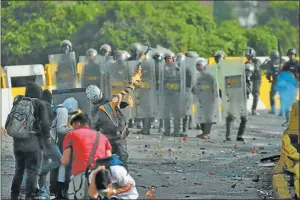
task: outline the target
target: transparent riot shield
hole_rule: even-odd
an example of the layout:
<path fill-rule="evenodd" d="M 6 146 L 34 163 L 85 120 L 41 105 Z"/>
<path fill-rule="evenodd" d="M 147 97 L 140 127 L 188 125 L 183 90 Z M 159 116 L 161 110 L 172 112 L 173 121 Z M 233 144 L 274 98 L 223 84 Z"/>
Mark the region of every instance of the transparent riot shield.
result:
<path fill-rule="evenodd" d="M 155 71 L 155 63 L 153 59 L 149 59 L 149 60 L 144 61 L 141 66 L 142 68 L 142 79 L 143 87 L 141 87 L 135 90 L 134 91 L 132 96 L 134 101 L 133 113 L 134 117 L 139 119 L 146 118 L 151 118 L 156 116 L 157 109 L 156 96 L 156 92 Z M 131 60 L 133 61 L 127 61 L 130 74 L 134 74 L 137 64 L 138 61 Z"/>
<path fill-rule="evenodd" d="M 196 81 L 194 86 L 193 84 L 193 103 L 195 106 L 195 113 L 192 115 L 196 122 L 197 123 L 211 123 L 215 122 L 216 123 L 221 122 L 221 114 L 219 96 L 219 91 L 217 79 L 209 72 L 211 71 L 206 71 L 208 72 L 197 72 L 196 75 Z"/>
<path fill-rule="evenodd" d="M 98 87 L 105 93 L 106 87 L 106 75 L 105 77 L 106 71 L 106 58 L 103 56 L 97 56 L 93 61 L 89 60 L 86 56 L 83 62 L 83 67 L 81 77 L 81 87 L 86 88 L 90 85 L 95 85 Z"/>
<path fill-rule="evenodd" d="M 167 119 L 172 116 L 176 118 L 183 118 L 185 114 L 185 101 L 186 77 L 185 62 L 180 62 L 180 69 L 176 63 L 165 63 L 165 65 L 159 69 L 159 119 Z"/>
<path fill-rule="evenodd" d="M 247 116 L 247 104 L 246 89 L 245 68 L 244 59 L 237 59 L 235 60 L 224 60 L 219 63 L 220 67 L 220 71 L 222 78 L 221 88 L 222 92 L 222 98 L 223 112 L 225 118 L 229 115 L 233 115 L 234 117 Z"/>
<path fill-rule="evenodd" d="M 54 83 L 56 87 L 56 89 L 65 88 L 76 88 L 77 83 L 76 62 L 75 52 L 71 52 L 67 54 L 61 54 L 49 55 L 49 62 L 50 64 L 54 64 L 58 67 L 57 68 L 52 70 L 53 72 L 52 76 L 54 80 Z"/>
<path fill-rule="evenodd" d="M 88 98 L 87 97 L 85 91 L 87 89 L 83 88 L 76 88 L 72 89 L 66 89 L 52 90 L 53 100 L 53 104 L 56 105 L 61 104 L 67 99 L 73 97 L 77 100 L 78 104 L 78 108 L 83 112 L 87 113 L 90 117 L 92 106 L 92 105 Z"/>
<path fill-rule="evenodd" d="M 198 59 L 199 58 L 195 58 L 187 57 L 186 58 L 184 61 L 186 69 L 186 87 L 185 104 L 185 109 L 186 115 L 193 115 L 193 113 L 194 109 L 192 109 L 193 105 L 193 96 L 191 92 L 191 89 L 192 85 L 195 85 L 196 77 L 196 71 L 197 73 L 196 67 L 196 63 Z M 179 65 L 181 64 L 179 63 L 178 63 Z"/>
<path fill-rule="evenodd" d="M 107 66 L 107 80 L 108 92 L 108 96 L 111 96 L 116 95 L 122 91 L 128 85 L 131 78 L 131 74 L 129 72 L 128 66 L 126 63 L 126 61 L 122 62 L 118 61 L 112 61 L 114 62 L 109 62 Z M 132 110 L 130 106 L 125 107 L 127 108 L 122 109 L 123 114 L 125 115 L 127 119 L 131 119 L 133 117 L 132 114 Z M 128 98 L 127 98 L 123 101 L 128 102 Z"/>

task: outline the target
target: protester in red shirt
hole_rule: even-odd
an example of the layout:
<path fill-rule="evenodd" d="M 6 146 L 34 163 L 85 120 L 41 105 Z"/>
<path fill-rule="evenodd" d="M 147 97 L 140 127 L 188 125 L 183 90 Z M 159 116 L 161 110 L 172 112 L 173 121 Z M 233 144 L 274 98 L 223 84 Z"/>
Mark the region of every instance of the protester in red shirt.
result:
<path fill-rule="evenodd" d="M 71 123 L 73 130 L 67 134 L 64 140 L 63 145 L 63 150 L 64 148 L 63 155 L 61 161 L 64 166 L 70 163 L 71 155 L 72 154 L 73 161 L 72 170 L 72 175 L 74 176 L 81 173 L 85 172 L 87 167 L 89 158 L 94 144 L 96 140 L 96 136 L 97 132 L 91 129 L 89 125 L 89 120 L 84 114 L 80 113 L 71 119 Z M 93 168 L 97 159 L 106 157 L 111 156 L 112 147 L 107 138 L 101 132 L 98 145 L 95 152 L 90 168 L 91 169 Z"/>

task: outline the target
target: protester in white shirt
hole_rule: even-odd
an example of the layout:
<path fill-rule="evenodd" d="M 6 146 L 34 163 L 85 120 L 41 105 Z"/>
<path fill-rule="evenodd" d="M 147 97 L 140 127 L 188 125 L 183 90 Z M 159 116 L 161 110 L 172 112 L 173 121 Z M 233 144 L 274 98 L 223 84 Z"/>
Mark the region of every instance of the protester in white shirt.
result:
<path fill-rule="evenodd" d="M 93 171 L 93 175 L 90 178 L 90 184 L 88 193 L 91 198 L 96 199 L 100 196 L 102 197 L 120 199 L 137 199 L 139 195 L 137 191 L 134 179 L 130 175 L 122 164 L 117 155 L 113 155 L 105 159 L 97 160 L 97 168 Z M 105 168 L 106 165 L 106 170 Z"/>

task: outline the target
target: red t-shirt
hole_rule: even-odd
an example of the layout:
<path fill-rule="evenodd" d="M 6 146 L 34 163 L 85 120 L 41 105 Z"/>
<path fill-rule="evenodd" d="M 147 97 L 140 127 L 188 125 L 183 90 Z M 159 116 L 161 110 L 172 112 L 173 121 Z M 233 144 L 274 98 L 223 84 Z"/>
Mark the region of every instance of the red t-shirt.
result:
<path fill-rule="evenodd" d="M 72 175 L 76 175 L 80 173 L 85 172 L 88 162 L 91 151 L 92 151 L 93 145 L 96 139 L 96 134 L 97 132 L 93 130 L 88 127 L 85 127 L 78 129 L 70 132 L 66 135 L 63 144 L 63 148 L 64 150 L 70 147 L 72 148 L 73 163 L 72 170 Z M 93 168 L 96 160 L 101 158 L 105 158 L 106 156 L 106 151 L 108 150 L 112 150 L 111 144 L 110 143 L 106 136 L 101 133 L 98 146 L 94 156 L 93 161 L 91 165 L 91 168 Z"/>

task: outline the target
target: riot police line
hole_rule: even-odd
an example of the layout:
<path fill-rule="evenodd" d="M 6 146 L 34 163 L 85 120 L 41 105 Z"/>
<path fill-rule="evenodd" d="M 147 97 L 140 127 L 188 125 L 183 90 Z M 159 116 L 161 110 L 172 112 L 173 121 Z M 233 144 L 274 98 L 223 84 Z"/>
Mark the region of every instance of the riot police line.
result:
<path fill-rule="evenodd" d="M 187 136 L 187 130 L 192 128 L 192 124 L 197 124 L 197 128 L 203 133 L 197 137 L 204 138 L 209 137 L 212 125 L 225 119 L 226 129 L 225 140 L 230 140 L 232 122 L 236 117 L 241 119 L 237 140 L 244 141 L 243 136 L 246 128 L 248 111 L 247 110 L 247 101 L 249 94 L 253 94 L 252 115 L 258 115 L 256 109 L 259 97 L 259 90 L 261 82 L 261 69 L 267 70 L 267 77 L 272 83 L 270 98 L 271 106 L 270 114 L 275 114 L 274 94 L 277 77 L 282 69 L 289 71 L 297 78 L 299 65 L 295 59 L 296 53 L 295 49 L 289 49 L 286 55 L 291 58 L 285 65 L 277 51 L 273 50 L 270 54 L 271 59 L 262 64 L 257 58 L 255 50 L 249 46 L 245 51 L 246 64 L 242 58 L 234 60 L 226 60 L 226 53 L 219 50 L 214 56 L 216 64 L 208 65 L 196 52 L 190 51 L 185 54 L 181 53 L 175 55 L 171 50 L 158 46 L 152 49 L 146 60 L 142 65 L 143 73 L 142 79 L 143 87 L 136 89 L 126 102 L 130 104 L 123 112 L 129 128 L 133 127 L 133 122 L 137 122 L 136 126 L 141 129 L 138 133 L 149 135 L 156 119 L 159 123 L 157 128 L 166 136 Z M 112 96 L 120 92 L 130 79 L 139 58 L 148 46 L 135 43 L 130 48 L 131 52 L 121 51 L 116 51 L 114 58 L 110 56 L 111 50 L 109 45 L 102 45 L 99 55 L 95 49 L 88 49 L 85 56 L 80 56 L 79 60 L 82 65 L 80 83 L 76 83 L 77 78 L 75 54 L 72 50 L 72 44 L 68 41 L 62 43 L 61 48 L 64 54 L 50 55 L 49 60 L 57 65 L 55 85 L 58 90 L 62 88 L 86 88 L 90 85 L 95 85 L 99 87 L 105 96 Z M 77 91 L 83 93 L 83 89 L 76 89 L 72 92 L 68 89 L 65 95 L 62 89 L 57 95 L 54 90 L 54 103 L 60 103 L 67 97 L 74 96 Z M 83 94 L 77 100 L 90 113 L 89 102 Z M 279 115 L 289 115 L 287 109 L 281 108 Z M 173 132 L 171 126 L 173 123 Z"/>

